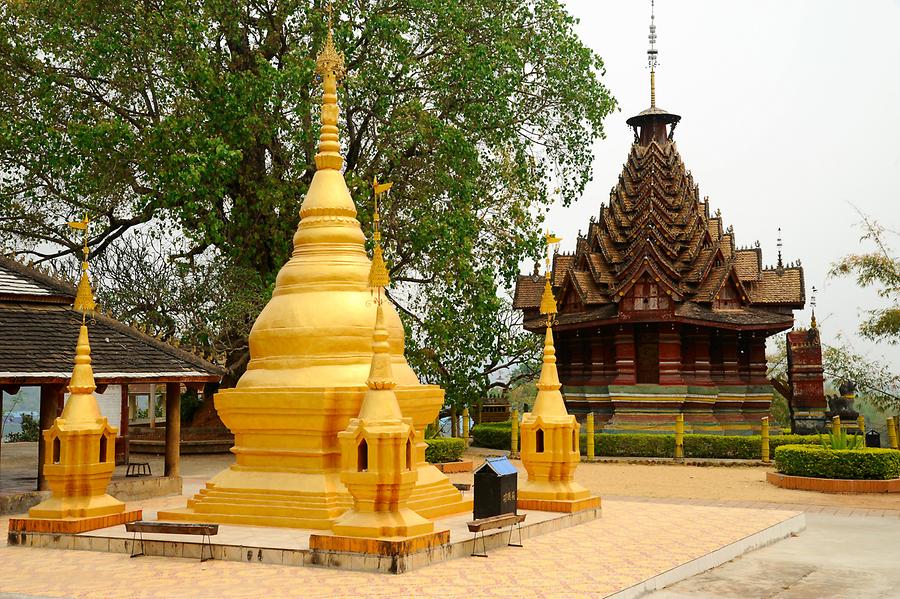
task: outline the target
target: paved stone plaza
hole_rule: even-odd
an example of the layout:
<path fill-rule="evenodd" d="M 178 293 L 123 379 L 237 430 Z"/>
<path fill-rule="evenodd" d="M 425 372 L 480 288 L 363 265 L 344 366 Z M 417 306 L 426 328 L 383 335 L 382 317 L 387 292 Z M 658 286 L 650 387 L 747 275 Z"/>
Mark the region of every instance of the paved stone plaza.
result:
<path fill-rule="evenodd" d="M 300 568 L 215 561 L 203 563 L 190 559 L 144 557 L 135 560 L 121 554 L 7 547 L 0 549 L 0 589 L 7 592 L 53 597 L 176 597 L 246 597 L 249 587 L 257 597 L 294 596 L 301 587 L 305 597 L 398 596 L 433 597 L 525 597 L 606 596 L 625 589 L 780 522 L 793 515 L 789 511 L 612 501 L 605 502 L 602 519 L 526 541 L 525 547 L 493 550 L 488 559 L 468 558 L 454 560 L 398 576 L 370 574 L 305 567 Z M 552 573 L 553 587 L 547 588 L 545 574 Z"/>
<path fill-rule="evenodd" d="M 808 530 L 654 593 L 662 599 L 764 597 L 811 599 L 824 596 L 855 597 L 860 588 L 875 597 L 890 597 L 898 582 L 886 564 L 890 554 L 866 545 L 876 534 L 889 536 L 887 543 L 877 543 L 881 548 L 900 542 L 900 500 L 883 496 L 837 496 L 778 489 L 764 484 L 765 468 L 606 464 L 581 464 L 578 479 L 603 495 L 603 516 L 597 521 L 526 540 L 524 548 L 491 549 L 489 559 L 467 558 L 453 560 L 398 576 L 323 569 L 214 561 L 201 564 L 192 559 L 144 557 L 133 560 L 122 554 L 0 546 L 0 597 L 245 597 L 247 588 L 254 589 L 253 596 L 292 596 L 301 588 L 305 597 L 409 596 L 424 597 L 603 597 L 696 559 L 800 511 L 808 518 Z M 190 493 L 230 460 L 229 456 L 186 457 L 185 495 Z M 184 504 L 184 497 L 168 497 L 139 502 L 148 511 Z M 550 571 L 554 585 L 539 581 Z M 855 569 L 857 577 L 845 577 L 848 566 Z M 701 561 L 694 564 L 700 573 L 706 568 Z M 452 475 L 460 482 L 470 475 Z M 834 593 L 822 595 L 826 586 Z"/>

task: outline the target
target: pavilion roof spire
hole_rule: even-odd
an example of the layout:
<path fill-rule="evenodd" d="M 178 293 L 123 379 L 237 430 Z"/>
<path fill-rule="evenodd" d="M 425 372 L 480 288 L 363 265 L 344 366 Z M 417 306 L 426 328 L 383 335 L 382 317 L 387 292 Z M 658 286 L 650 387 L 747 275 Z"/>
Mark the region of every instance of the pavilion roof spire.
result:
<path fill-rule="evenodd" d="M 368 389 L 360 408 L 359 418 L 373 420 L 389 420 L 403 418 L 396 395 L 393 390 L 396 385 L 393 375 L 390 350 L 383 309 L 385 299 L 382 295 L 383 288 L 390 284 L 389 274 L 384 261 L 381 243 L 379 204 L 379 198 L 389 192 L 393 183 L 379 183 L 376 177 L 373 181 L 374 199 L 373 234 L 374 243 L 373 256 L 368 278 L 369 284 L 373 289 L 377 308 L 372 347 L 373 353 L 367 384 Z"/>
<path fill-rule="evenodd" d="M 658 51 L 655 46 L 657 39 L 655 20 L 655 0 L 651 0 L 651 20 L 648 37 L 649 43 L 649 48 L 647 52 L 648 58 L 648 64 L 650 68 L 650 80 L 651 108 L 656 108 L 655 83 L 655 71 L 658 64 Z"/>
<path fill-rule="evenodd" d="M 333 37 L 333 6 L 329 0 L 327 7 L 328 17 L 328 29 L 325 42 L 316 59 L 316 73 L 322 78 L 323 86 L 323 95 L 321 111 L 321 128 L 318 152 L 315 158 L 317 169 L 327 169 L 340 170 L 343 165 L 343 159 L 340 153 L 339 131 L 337 126 L 339 111 L 337 100 L 337 81 L 345 76 L 344 55 L 336 50 Z"/>
<path fill-rule="evenodd" d="M 88 274 L 88 262 L 89 250 L 88 241 L 90 220 L 86 217 L 82 220 L 70 222 L 69 227 L 83 232 L 83 249 L 82 274 L 77 289 L 74 308 L 82 312 L 82 321 L 76 346 L 75 363 L 69 385 L 70 395 L 66 403 L 61 417 L 70 422 L 93 422 L 102 417 L 96 399 L 93 395 L 96 386 L 93 373 L 86 314 L 94 310 L 96 306 Z"/>
<path fill-rule="evenodd" d="M 558 375 L 552 327 L 557 313 L 557 305 L 553 294 L 551 282 L 551 249 L 554 244 L 558 244 L 562 239 L 548 232 L 545 237 L 547 248 L 545 286 L 540 306 L 540 313 L 546 316 L 546 328 L 541 370 L 537 384 L 538 392 L 532 413 L 554 417 L 563 416 L 567 414 L 560 390 L 561 386 Z"/>
<path fill-rule="evenodd" d="M 96 305 L 92 291 L 88 274 L 88 259 L 90 251 L 88 243 L 89 235 L 89 228 L 90 220 L 86 215 L 81 221 L 73 221 L 68 223 L 71 228 L 82 231 L 83 235 L 83 246 L 82 250 L 83 258 L 81 268 L 82 272 L 77 289 L 74 305 L 75 309 L 82 312 L 83 320 L 83 324 L 86 320 L 86 316 L 87 312 L 92 312 L 96 307 Z"/>
<path fill-rule="evenodd" d="M 379 183 L 376 176 L 373 181 L 374 199 L 373 224 L 373 236 L 374 244 L 372 261 L 369 274 L 369 286 L 376 290 L 379 298 L 375 301 L 381 302 L 381 289 L 390 285 L 390 280 L 386 265 L 384 261 L 381 241 L 379 203 L 379 198 L 384 195 L 388 194 L 392 186 L 392 183 Z"/>
<path fill-rule="evenodd" d="M 557 305 L 553 294 L 551 280 L 551 247 L 555 244 L 559 243 L 562 239 L 555 236 L 548 231 L 545 236 L 547 249 L 545 276 L 545 285 L 540 306 L 540 313 L 547 316 L 547 326 L 548 330 L 552 327 L 552 323 L 557 313 Z M 552 336 L 550 342 L 552 346 Z"/>

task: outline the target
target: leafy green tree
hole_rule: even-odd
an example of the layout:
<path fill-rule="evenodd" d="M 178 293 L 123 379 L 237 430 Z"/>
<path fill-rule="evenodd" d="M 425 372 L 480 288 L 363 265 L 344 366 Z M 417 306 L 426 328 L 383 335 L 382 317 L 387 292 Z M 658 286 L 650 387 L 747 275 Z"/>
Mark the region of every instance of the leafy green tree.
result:
<path fill-rule="evenodd" d="M 891 305 L 885 308 L 869 310 L 868 317 L 860 324 L 860 333 L 867 338 L 877 341 L 885 341 L 892 344 L 900 343 L 900 260 L 894 253 L 888 241 L 889 234 L 896 236 L 898 232 L 887 229 L 861 212 L 864 233 L 860 241 L 874 243 L 874 251 L 862 254 L 851 254 L 832 265 L 830 276 L 853 276 L 860 287 L 876 286 L 878 295 L 888 301 Z"/>
<path fill-rule="evenodd" d="M 142 275 L 126 284 L 111 284 L 107 302 L 165 336 L 185 337 L 224 357 L 233 382 L 246 364 L 247 314 L 268 297 L 277 271 L 288 257 L 299 205 L 314 172 L 320 90 L 314 77 L 314 57 L 324 38 L 326 20 L 323 0 L 164 0 L 88 2 L 33 0 L 0 3 L 0 230 L 18 252 L 48 262 L 78 252 L 79 241 L 69 235 L 64 222 L 89 213 L 96 223 L 89 243 L 97 256 L 117 246 L 139 250 L 158 240 L 160 258 L 179 264 L 165 280 L 174 286 L 151 296 L 152 281 Z M 603 136 L 602 120 L 616 105 L 601 81 L 604 63 L 573 33 L 575 21 L 557 0 L 340 0 L 334 4 L 335 43 L 346 55 L 348 73 L 340 92 L 346 175 L 363 224 L 371 223 L 370 182 L 374 176 L 396 182 L 382 222 L 396 301 L 412 334 L 410 358 L 427 380 L 444 385 L 453 404 L 469 401 L 489 387 L 497 370 L 528 343 L 525 334 L 507 327 L 509 305 L 497 288 L 509 287 L 523 257 L 539 254 L 541 217 L 551 179 L 567 203 L 579 194 L 591 175 L 592 142 Z M 195 295 L 215 303 L 215 309 L 201 311 L 209 326 L 197 334 L 187 318 Z M 130 274 L 107 273 L 122 283 Z M 141 269 L 156 262 L 143 256 Z M 189 303 L 173 305 L 171 295 Z"/>

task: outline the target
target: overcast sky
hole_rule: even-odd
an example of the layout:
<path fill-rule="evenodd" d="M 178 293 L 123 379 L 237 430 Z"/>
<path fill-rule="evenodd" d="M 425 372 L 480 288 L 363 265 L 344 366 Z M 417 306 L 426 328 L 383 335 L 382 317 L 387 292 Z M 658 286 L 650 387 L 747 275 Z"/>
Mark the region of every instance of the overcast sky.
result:
<path fill-rule="evenodd" d="M 851 280 L 825 278 L 830 265 L 843 255 L 860 250 L 860 230 L 854 206 L 887 227 L 900 230 L 900 52 L 896 42 L 900 19 L 900 0 L 832 1 L 768 0 L 656 0 L 656 20 L 658 37 L 657 104 L 683 117 L 674 135 L 683 159 L 713 210 L 721 209 L 725 226 L 733 224 L 738 247 L 762 243 L 764 265 L 776 263 L 777 227 L 782 227 L 785 261 L 802 260 L 809 296 L 812 285 L 817 287 L 817 314 L 824 343 L 843 333 L 859 352 L 900 363 L 900 348 L 860 340 L 856 330 L 864 310 L 883 303 L 872 290 L 859 290 Z M 550 210 L 550 224 L 564 239 L 561 250 L 573 251 L 577 230 L 584 230 L 617 180 L 633 137 L 624 120 L 649 106 L 649 73 L 646 63 L 650 0 L 563 0 L 580 22 L 577 31 L 585 42 L 603 57 L 607 70 L 605 81 L 621 106 L 606 122 L 607 138 L 595 144 L 594 177 L 581 200 L 567 208 L 556 206 Z M 809 307 L 796 315 L 798 324 L 809 325 Z M 900 237 L 891 237 L 895 250 L 900 250 Z"/>

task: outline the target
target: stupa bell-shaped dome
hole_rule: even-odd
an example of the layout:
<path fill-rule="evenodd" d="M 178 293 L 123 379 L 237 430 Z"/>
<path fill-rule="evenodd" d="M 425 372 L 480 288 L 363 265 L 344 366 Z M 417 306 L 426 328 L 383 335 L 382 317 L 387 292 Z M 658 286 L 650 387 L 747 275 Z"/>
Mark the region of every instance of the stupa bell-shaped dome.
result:
<path fill-rule="evenodd" d="M 301 221 L 293 239 L 293 255 L 279 272 L 272 298 L 255 322 L 250 335 L 250 361 L 246 371 L 237 384 L 237 388 L 280 387 L 365 386 L 372 355 L 372 324 L 375 319 L 376 307 L 368 281 L 370 262 L 365 250 L 365 241 L 354 204 L 341 171 L 343 164 L 338 136 L 338 111 L 335 74 L 341 74 L 343 60 L 335 50 L 329 33 L 325 49 L 318 59 L 317 69 L 323 77 L 322 127 L 316 163 L 317 169 L 300 210 Z M 404 358 L 404 330 L 394 307 L 386 301 L 384 312 L 395 380 L 398 385 L 417 385 L 418 379 Z"/>

